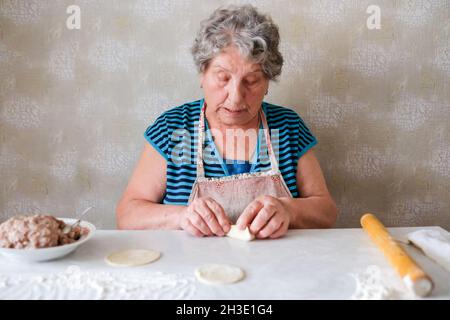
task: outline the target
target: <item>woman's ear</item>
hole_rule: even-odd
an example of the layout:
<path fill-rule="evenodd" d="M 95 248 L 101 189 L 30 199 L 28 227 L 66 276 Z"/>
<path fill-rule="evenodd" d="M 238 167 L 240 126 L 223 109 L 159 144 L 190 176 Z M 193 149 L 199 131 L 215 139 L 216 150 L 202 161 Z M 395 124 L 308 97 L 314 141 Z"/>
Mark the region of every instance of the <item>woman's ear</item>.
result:
<path fill-rule="evenodd" d="M 203 88 L 204 74 L 205 73 L 201 73 L 199 77 L 200 84 L 200 88 Z"/>

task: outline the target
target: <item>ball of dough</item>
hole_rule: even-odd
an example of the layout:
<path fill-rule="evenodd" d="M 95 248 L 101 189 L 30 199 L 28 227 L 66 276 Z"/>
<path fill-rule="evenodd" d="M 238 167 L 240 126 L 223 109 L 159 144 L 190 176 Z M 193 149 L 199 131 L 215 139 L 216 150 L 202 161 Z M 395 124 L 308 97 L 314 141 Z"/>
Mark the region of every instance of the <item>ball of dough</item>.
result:
<path fill-rule="evenodd" d="M 241 280 L 245 277 L 244 271 L 238 267 L 227 265 L 212 264 L 208 264 L 199 267 L 196 269 L 195 274 L 198 280 L 206 284 L 228 284 L 237 282 Z"/>
<path fill-rule="evenodd" d="M 157 260 L 160 258 L 160 252 L 154 250 L 132 249 L 130 250 L 126 250 L 113 253 L 107 256 L 105 260 L 110 266 L 125 267 L 138 266 L 148 264 Z"/>
<path fill-rule="evenodd" d="M 229 231 L 226 235 L 231 238 L 237 239 L 245 241 L 251 241 L 255 239 L 255 236 L 250 232 L 249 227 L 247 227 L 243 230 L 237 229 L 239 228 L 235 225 L 231 225 L 231 227 Z"/>

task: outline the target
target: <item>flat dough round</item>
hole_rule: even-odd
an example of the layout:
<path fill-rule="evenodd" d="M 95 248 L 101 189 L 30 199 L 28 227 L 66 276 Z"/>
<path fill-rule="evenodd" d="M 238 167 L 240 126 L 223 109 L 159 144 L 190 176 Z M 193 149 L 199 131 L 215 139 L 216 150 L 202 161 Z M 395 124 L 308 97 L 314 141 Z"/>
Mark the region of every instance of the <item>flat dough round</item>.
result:
<path fill-rule="evenodd" d="M 244 271 L 240 268 L 234 266 L 226 265 L 212 264 L 209 264 L 198 267 L 195 271 L 195 274 L 198 280 L 206 284 L 228 284 L 237 282 L 241 280 L 245 277 Z"/>
<path fill-rule="evenodd" d="M 106 262 L 112 266 L 123 267 L 127 267 L 138 266 L 151 263 L 159 259 L 160 257 L 160 252 L 153 250 L 133 249 L 129 249 L 131 250 L 126 250 L 112 253 L 105 258 Z"/>

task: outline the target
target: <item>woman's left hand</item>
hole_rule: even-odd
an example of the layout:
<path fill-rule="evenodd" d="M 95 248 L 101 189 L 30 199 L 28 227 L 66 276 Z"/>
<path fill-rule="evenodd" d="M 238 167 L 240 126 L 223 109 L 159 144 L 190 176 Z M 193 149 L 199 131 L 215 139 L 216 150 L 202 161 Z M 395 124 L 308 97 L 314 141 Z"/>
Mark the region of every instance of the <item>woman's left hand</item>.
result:
<path fill-rule="evenodd" d="M 288 231 L 290 220 L 290 216 L 283 204 L 278 198 L 272 196 L 266 195 L 258 198 L 250 203 L 245 209 L 238 219 L 236 225 L 241 229 L 245 229 L 245 227 L 249 226 L 250 232 L 258 238 L 278 238 L 284 235 Z"/>

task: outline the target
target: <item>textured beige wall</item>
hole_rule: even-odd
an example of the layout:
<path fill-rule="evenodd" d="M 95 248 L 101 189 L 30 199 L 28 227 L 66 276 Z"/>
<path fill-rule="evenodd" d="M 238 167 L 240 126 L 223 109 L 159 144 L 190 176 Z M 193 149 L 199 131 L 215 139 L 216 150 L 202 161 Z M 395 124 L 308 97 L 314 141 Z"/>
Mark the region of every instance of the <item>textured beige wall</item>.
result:
<path fill-rule="evenodd" d="M 143 131 L 165 109 L 202 97 L 189 49 L 200 21 L 225 1 L 86 1 L 16 1 L 0 0 L 0 172 L 1 176 L 0 219 L 19 213 L 49 212 L 59 216 L 71 216 L 91 205 L 97 207 L 87 217 L 102 228 L 115 228 L 114 207 L 125 186 L 144 142 Z M 368 211 L 377 213 L 388 226 L 440 225 L 450 230 L 450 148 L 449 144 L 450 4 L 447 0 L 437 1 L 302 1 L 256 1 L 260 9 L 271 14 L 280 27 L 285 64 L 279 84 L 272 84 L 267 101 L 295 108 L 318 137 L 317 153 L 332 193 L 341 209 L 338 227 L 356 227 L 361 213 Z M 67 30 L 65 22 L 67 5 L 76 4 L 81 7 L 81 30 Z M 368 30 L 366 8 L 373 3 L 381 7 L 382 30 Z"/>

